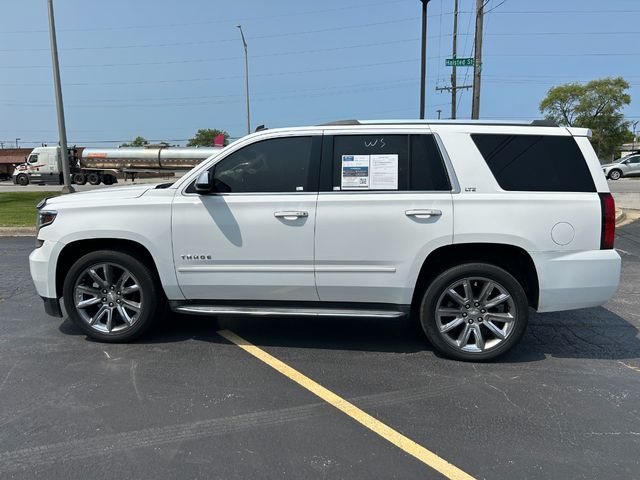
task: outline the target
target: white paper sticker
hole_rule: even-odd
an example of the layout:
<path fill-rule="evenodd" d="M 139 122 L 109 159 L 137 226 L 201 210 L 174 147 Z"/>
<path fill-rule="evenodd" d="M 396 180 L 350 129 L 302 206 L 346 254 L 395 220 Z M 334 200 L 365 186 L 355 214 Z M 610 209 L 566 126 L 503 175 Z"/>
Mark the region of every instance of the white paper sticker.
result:
<path fill-rule="evenodd" d="M 341 188 L 345 190 L 352 189 L 369 189 L 369 166 L 370 155 L 342 155 L 341 184 Z"/>
<path fill-rule="evenodd" d="M 370 155 L 370 184 L 368 188 L 378 190 L 398 190 L 398 154 L 381 154 L 379 155 Z"/>

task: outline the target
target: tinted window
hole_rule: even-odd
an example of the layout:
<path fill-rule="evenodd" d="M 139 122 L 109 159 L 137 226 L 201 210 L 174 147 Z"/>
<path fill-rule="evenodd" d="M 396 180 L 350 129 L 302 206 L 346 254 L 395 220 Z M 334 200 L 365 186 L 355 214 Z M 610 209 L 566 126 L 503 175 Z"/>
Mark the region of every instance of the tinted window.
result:
<path fill-rule="evenodd" d="M 312 137 L 285 137 L 260 141 L 247 146 L 231 154 L 222 160 L 213 167 L 214 180 L 218 192 L 227 193 L 254 193 L 314 191 L 317 187 L 309 180 L 314 177 L 311 167 Z M 186 191 L 191 193 L 196 191 L 193 184 Z"/>
<path fill-rule="evenodd" d="M 502 189 L 512 191 L 555 191 L 578 192 L 595 192 L 595 187 L 590 172 L 583 156 L 573 137 L 565 136 L 517 135 L 484 134 L 473 134 L 472 138 Z"/>
<path fill-rule="evenodd" d="M 435 141 L 432 135 L 345 135 L 334 137 L 333 160 L 333 190 L 347 190 L 380 191 L 386 190 L 411 191 L 450 190 L 450 185 L 443 162 Z"/>
<path fill-rule="evenodd" d="M 36 163 L 38 160 L 38 154 L 31 154 L 28 159 L 28 163 Z"/>
<path fill-rule="evenodd" d="M 626 162 L 630 164 L 635 164 L 640 163 L 640 156 L 635 156 L 637 157 L 632 157 Z"/>
<path fill-rule="evenodd" d="M 411 135 L 411 142 L 410 189 L 420 191 L 430 191 L 451 190 L 451 186 L 446 172 L 444 164 L 433 135 Z"/>

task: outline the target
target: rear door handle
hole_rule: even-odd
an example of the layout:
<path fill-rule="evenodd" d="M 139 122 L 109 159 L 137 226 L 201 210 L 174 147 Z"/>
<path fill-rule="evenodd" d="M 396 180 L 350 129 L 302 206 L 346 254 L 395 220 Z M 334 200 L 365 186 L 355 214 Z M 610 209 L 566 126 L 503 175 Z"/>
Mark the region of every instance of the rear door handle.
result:
<path fill-rule="evenodd" d="M 405 215 L 413 217 L 421 218 L 425 218 L 441 216 L 443 211 L 435 209 L 412 209 L 405 211 Z"/>
<path fill-rule="evenodd" d="M 299 218 L 304 218 L 308 217 L 308 212 L 306 211 L 279 211 L 274 213 L 275 218 L 283 218 L 289 220 L 291 220 Z"/>

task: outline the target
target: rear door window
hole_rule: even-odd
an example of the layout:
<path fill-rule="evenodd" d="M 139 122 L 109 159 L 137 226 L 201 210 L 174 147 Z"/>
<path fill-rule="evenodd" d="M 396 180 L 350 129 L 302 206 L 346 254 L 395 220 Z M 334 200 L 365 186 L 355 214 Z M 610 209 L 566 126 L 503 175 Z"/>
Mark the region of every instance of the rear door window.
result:
<path fill-rule="evenodd" d="M 396 134 L 392 135 L 338 135 L 334 137 L 333 150 L 333 191 L 350 191 L 354 190 L 369 191 L 450 191 L 450 184 L 443 160 L 434 138 L 431 134 L 417 135 Z"/>
<path fill-rule="evenodd" d="M 501 188 L 510 191 L 549 191 L 572 192 L 596 192 L 595 186 L 590 172 L 583 155 L 572 136 L 481 134 L 471 134 L 472 138 Z"/>

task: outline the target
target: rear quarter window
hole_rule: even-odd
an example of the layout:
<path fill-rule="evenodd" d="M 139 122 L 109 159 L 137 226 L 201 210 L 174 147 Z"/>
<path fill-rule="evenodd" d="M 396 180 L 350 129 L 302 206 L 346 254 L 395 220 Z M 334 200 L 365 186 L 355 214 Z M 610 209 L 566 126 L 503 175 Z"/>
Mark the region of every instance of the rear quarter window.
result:
<path fill-rule="evenodd" d="M 583 155 L 572 136 L 486 134 L 471 134 L 472 139 L 479 150 L 501 188 L 510 191 L 547 191 L 570 192 L 596 192 L 595 185 Z"/>

